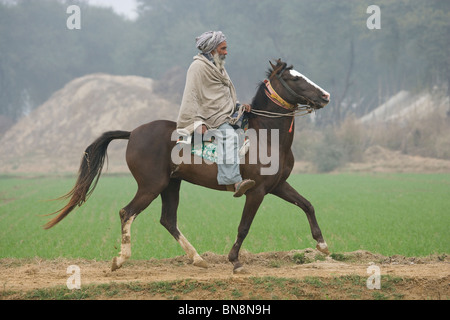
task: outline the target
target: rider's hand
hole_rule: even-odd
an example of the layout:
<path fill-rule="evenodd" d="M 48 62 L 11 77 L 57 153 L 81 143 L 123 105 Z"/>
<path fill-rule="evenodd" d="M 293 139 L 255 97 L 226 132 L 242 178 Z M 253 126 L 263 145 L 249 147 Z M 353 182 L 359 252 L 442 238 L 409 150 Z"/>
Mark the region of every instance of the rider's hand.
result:
<path fill-rule="evenodd" d="M 251 112 L 251 105 L 247 104 L 243 104 L 245 112 Z"/>

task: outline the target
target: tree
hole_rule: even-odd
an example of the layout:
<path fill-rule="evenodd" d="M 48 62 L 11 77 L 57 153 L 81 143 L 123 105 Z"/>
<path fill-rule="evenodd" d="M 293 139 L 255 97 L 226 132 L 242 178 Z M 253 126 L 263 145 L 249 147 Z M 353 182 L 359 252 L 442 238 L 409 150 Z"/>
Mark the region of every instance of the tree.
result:
<path fill-rule="evenodd" d="M 369 0 L 323 1 L 305 0 L 284 0 L 276 2 L 267 0 L 194 0 L 139 0 L 139 18 L 135 21 L 126 21 L 109 9 L 88 6 L 85 1 L 37 0 L 17 0 L 10 3 L 0 2 L 0 114 L 15 119 L 45 101 L 55 91 L 74 78 L 90 73 L 98 72 L 138 75 L 158 79 L 169 76 L 174 69 L 184 74 L 197 51 L 194 38 L 207 30 L 222 30 L 229 39 L 229 55 L 227 59 L 227 69 L 236 87 L 239 99 L 243 102 L 250 102 L 260 81 L 264 79 L 270 60 L 281 58 L 330 92 L 332 101 L 326 110 L 317 113 L 317 123 L 324 126 L 342 121 L 350 114 L 361 116 L 377 106 L 399 91 L 445 85 L 450 89 L 450 2 L 438 0 L 382 0 L 376 1 L 381 10 L 381 30 L 369 30 L 366 25 L 368 6 L 374 3 Z M 68 3 L 81 6 L 82 30 L 68 30 L 66 24 Z"/>
<path fill-rule="evenodd" d="M 18 0 L 11 4 L 0 3 L 0 114 L 16 120 L 49 98 L 51 94 L 73 79 L 88 73 L 99 72 L 116 73 L 122 71 L 120 62 L 121 56 L 117 53 L 122 46 L 123 39 L 127 38 L 131 24 L 115 14 L 109 9 L 88 6 L 83 2 L 78 2 L 82 10 L 82 30 L 71 31 L 67 29 L 66 22 L 68 16 L 66 12 L 68 4 L 61 1 L 41 0 Z"/>

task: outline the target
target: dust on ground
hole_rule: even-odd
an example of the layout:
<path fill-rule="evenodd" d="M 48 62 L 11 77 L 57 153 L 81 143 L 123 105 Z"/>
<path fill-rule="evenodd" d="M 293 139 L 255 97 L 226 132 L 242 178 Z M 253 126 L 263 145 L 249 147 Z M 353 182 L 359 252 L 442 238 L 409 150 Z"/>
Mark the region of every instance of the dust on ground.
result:
<path fill-rule="evenodd" d="M 357 251 L 326 257 L 314 249 L 307 249 L 284 252 L 257 253 L 241 252 L 241 261 L 245 263 L 246 273 L 234 274 L 226 256 L 207 252 L 201 256 L 210 264 L 207 269 L 194 267 L 185 256 L 159 260 L 130 260 L 119 270 L 111 273 L 109 261 L 102 261 L 75 259 L 0 259 L 0 299 L 14 300 L 21 299 L 190 299 L 198 300 L 246 299 L 340 299 L 379 299 L 448 300 L 450 296 L 450 260 L 446 254 L 423 257 L 384 256 L 364 251 Z M 80 269 L 81 290 L 67 290 L 67 280 L 72 274 L 66 272 L 69 265 L 77 265 Z M 368 266 L 379 266 L 381 289 L 368 290 L 367 279 L 375 275 Z"/>

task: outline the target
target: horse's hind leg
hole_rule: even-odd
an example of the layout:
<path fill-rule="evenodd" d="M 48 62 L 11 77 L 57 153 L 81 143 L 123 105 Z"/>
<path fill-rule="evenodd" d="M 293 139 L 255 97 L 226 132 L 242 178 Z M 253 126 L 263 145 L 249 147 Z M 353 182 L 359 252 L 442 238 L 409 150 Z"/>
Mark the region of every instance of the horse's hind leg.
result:
<path fill-rule="evenodd" d="M 148 207 L 151 202 L 158 196 L 158 194 L 143 192 L 145 191 L 138 190 L 137 194 L 131 202 L 127 206 L 120 210 L 121 228 L 122 233 L 121 246 L 121 250 L 118 257 L 113 258 L 111 270 L 114 271 L 120 268 L 123 264 L 131 255 L 131 225 L 134 220 L 138 214 Z"/>
<path fill-rule="evenodd" d="M 160 222 L 169 232 L 181 246 L 195 266 L 206 268 L 208 267 L 207 263 L 200 257 L 196 250 L 179 230 L 177 226 L 177 210 L 179 202 L 179 193 L 181 181 L 176 179 L 171 179 L 166 189 L 161 193 L 162 203 L 162 212 Z"/>

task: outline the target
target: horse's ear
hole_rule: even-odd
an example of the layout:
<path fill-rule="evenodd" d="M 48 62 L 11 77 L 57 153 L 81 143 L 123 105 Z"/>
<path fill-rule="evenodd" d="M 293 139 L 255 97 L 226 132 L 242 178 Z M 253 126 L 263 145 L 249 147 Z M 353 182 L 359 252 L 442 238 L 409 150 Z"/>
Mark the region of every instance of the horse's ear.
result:
<path fill-rule="evenodd" d="M 269 62 L 272 68 L 272 70 L 271 74 L 277 74 L 282 71 L 286 68 L 287 64 L 280 59 L 279 58 L 276 62 L 276 65 L 274 65 L 270 60 Z"/>
<path fill-rule="evenodd" d="M 282 62 L 281 58 L 276 60 L 276 64 L 274 65 L 270 60 L 269 62 L 272 68 L 272 70 L 274 70 L 278 68 L 280 66 L 284 64 L 286 64 Z"/>
<path fill-rule="evenodd" d="M 276 65 L 272 64 L 272 63 L 269 59 L 269 62 L 273 71 L 274 69 L 275 71 Z"/>

